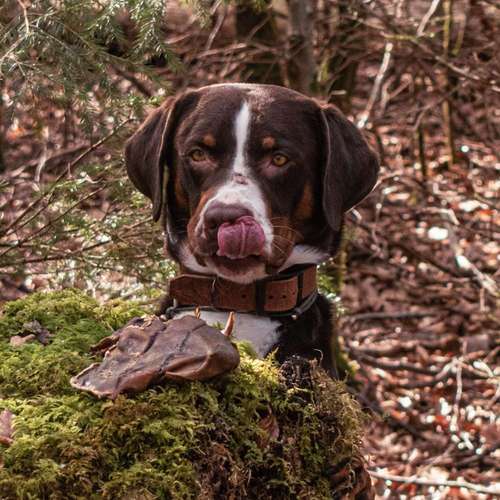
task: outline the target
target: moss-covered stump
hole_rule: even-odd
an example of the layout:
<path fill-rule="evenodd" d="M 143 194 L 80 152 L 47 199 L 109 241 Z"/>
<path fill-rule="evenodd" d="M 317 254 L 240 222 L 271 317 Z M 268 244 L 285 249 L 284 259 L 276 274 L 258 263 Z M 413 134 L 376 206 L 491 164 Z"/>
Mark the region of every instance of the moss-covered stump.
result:
<path fill-rule="evenodd" d="M 361 433 L 361 412 L 340 383 L 333 382 L 318 370 L 312 370 L 310 388 L 296 387 L 270 360 L 256 360 L 240 345 L 242 363 L 234 373 L 209 383 L 170 384 L 152 389 L 133 397 L 119 397 L 115 402 L 98 400 L 71 387 L 68 380 L 95 360 L 89 352 L 91 345 L 143 312 L 133 304 L 113 302 L 103 305 L 76 290 L 32 295 L 25 299 L 6 304 L 0 319 L 0 413 L 14 414 L 12 444 L 0 444 L 0 498 L 48 498 L 52 499 L 91 498 L 133 499 L 166 498 L 292 498 L 325 499 L 350 497 L 355 469 L 360 466 L 358 449 Z M 25 324 L 36 320 L 52 334 L 48 346 L 36 341 L 13 347 L 10 338 L 23 332 Z"/>

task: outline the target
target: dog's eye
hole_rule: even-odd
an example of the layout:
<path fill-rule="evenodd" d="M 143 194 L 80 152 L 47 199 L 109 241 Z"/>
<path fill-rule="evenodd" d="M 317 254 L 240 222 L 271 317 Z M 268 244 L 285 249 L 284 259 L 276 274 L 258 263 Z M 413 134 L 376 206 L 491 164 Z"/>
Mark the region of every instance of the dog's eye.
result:
<path fill-rule="evenodd" d="M 196 162 L 200 162 L 205 160 L 208 158 L 207 157 L 206 153 L 202 150 L 198 148 L 193 150 L 189 153 L 189 156 L 192 160 Z"/>
<path fill-rule="evenodd" d="M 289 161 L 288 157 L 282 154 L 278 153 L 272 156 L 272 164 L 279 167 L 284 166 Z"/>

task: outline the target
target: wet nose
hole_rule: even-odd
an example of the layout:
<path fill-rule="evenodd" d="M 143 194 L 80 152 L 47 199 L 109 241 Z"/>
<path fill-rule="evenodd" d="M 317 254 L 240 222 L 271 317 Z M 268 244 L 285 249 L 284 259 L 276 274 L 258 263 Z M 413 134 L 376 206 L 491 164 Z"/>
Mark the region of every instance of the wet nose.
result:
<path fill-rule="evenodd" d="M 226 222 L 232 223 L 244 216 L 252 216 L 250 210 L 242 206 L 234 204 L 227 204 L 217 203 L 211 205 L 207 210 L 204 217 L 206 226 L 208 230 L 215 230 L 222 224 Z"/>

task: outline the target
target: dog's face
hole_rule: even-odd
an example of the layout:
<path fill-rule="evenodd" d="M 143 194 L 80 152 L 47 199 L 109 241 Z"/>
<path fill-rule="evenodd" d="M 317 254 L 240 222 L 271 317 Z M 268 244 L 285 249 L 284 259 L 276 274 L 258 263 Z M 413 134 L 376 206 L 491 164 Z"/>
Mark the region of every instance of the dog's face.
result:
<path fill-rule="evenodd" d="M 168 100 L 151 114 L 127 143 L 126 162 L 129 176 L 139 190 L 153 200 L 153 217 L 157 220 L 165 214 L 167 243 L 170 254 L 188 269 L 205 274 L 215 274 L 230 280 L 245 283 L 264 278 L 294 264 L 320 262 L 335 251 L 339 240 L 343 213 L 362 199 L 373 188 L 378 170 L 377 160 L 356 128 L 331 106 L 322 106 L 312 99 L 285 88 L 268 85 L 227 84 L 205 87 Z"/>

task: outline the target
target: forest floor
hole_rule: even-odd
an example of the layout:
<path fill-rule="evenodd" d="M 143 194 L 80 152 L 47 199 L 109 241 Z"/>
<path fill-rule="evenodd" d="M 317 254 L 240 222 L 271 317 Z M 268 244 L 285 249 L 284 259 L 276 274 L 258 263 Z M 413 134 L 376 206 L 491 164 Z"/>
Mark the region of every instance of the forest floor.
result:
<path fill-rule="evenodd" d="M 382 498 L 490 498 L 479 491 L 482 484 L 495 485 L 499 493 L 500 426 L 498 421 L 500 392 L 499 378 L 500 324 L 497 299 L 499 240 L 498 214 L 493 205 L 495 176 L 493 155 L 479 145 L 470 145 L 464 165 L 448 168 L 430 157 L 436 166 L 428 182 L 422 182 L 412 168 L 404 166 L 398 152 L 387 158 L 379 186 L 360 209 L 361 219 L 350 217 L 356 230 L 350 248 L 342 299 L 346 311 L 341 320 L 341 331 L 349 354 L 359 365 L 356 376 L 359 400 L 377 416 L 368 425 L 365 444 L 377 479 L 377 490 Z M 456 487 L 453 481 L 479 486 L 476 490 Z M 429 484 L 417 485 L 414 479 L 418 477 Z M 407 482 L 390 475 L 413 478 Z"/>
<path fill-rule="evenodd" d="M 495 201 L 498 179 L 493 151 L 484 145 L 459 140 L 460 154 L 458 163 L 450 167 L 442 158 L 444 147 L 442 138 L 428 138 L 427 148 L 429 175 L 425 181 L 408 158 L 409 144 L 395 127 L 378 128 L 378 141 L 385 151 L 379 185 L 357 210 L 348 214 L 347 229 L 350 236 L 345 281 L 341 295 L 344 312 L 339 322 L 346 350 L 358 366 L 353 391 L 370 416 L 365 441 L 367 458 L 380 498 L 494 498 L 486 493 L 499 485 L 500 435 L 500 371 L 498 363 L 500 349 L 497 282 L 500 231 Z M 6 154 L 10 167 L 3 177 L 7 183 L 16 181 L 13 176 L 32 176 L 35 168 L 23 169 L 27 161 L 36 163 L 41 150 L 39 139 L 18 124 L 18 133 L 11 141 Z M 22 279 L 3 276 L 0 292 L 0 303 L 44 286 L 43 280 L 25 286 Z M 6 216 L 10 220 L 25 207 L 30 197 L 27 189 L 23 199 L 17 199 Z M 81 150 L 69 151 L 66 158 L 74 158 Z M 76 146 L 84 141 L 75 139 L 71 143 Z M 48 116 L 48 122 L 58 119 Z M 59 142 L 52 136 L 52 144 Z"/>

